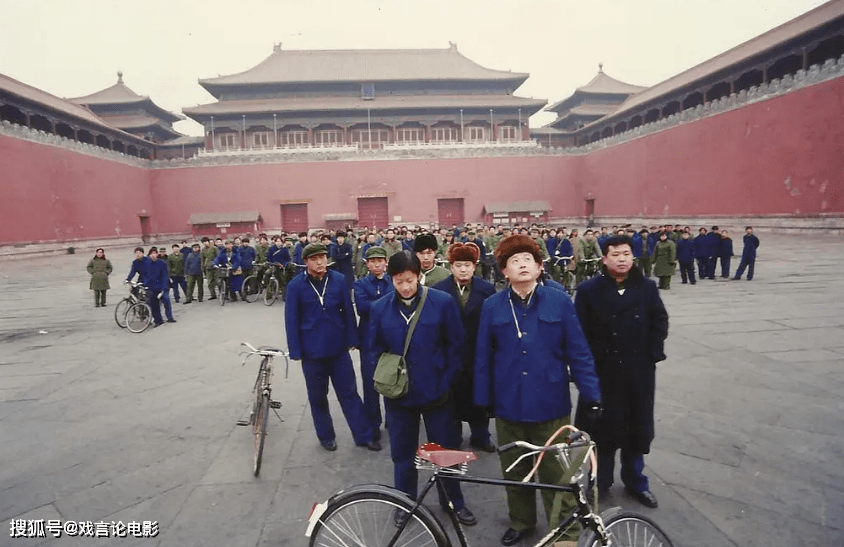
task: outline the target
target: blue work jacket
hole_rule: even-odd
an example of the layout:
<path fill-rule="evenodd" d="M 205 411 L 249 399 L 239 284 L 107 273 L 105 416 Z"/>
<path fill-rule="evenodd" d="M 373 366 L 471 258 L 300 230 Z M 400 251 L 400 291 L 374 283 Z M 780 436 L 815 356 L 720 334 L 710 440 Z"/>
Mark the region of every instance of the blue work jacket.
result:
<path fill-rule="evenodd" d="M 694 241 L 690 239 L 684 239 L 681 237 L 676 243 L 676 258 L 679 263 L 686 263 L 693 262 L 696 256 L 696 253 Z"/>
<path fill-rule="evenodd" d="M 147 271 L 147 276 L 145 283 L 149 288 L 150 290 L 155 291 L 167 290 L 169 287 L 169 269 L 165 260 L 159 259 L 154 261 L 150 259 Z"/>
<path fill-rule="evenodd" d="M 151 259 L 147 256 L 145 256 L 140 259 L 133 260 L 129 275 L 127 276 L 126 281 L 131 281 L 136 274 L 138 275 L 138 283 L 147 284 L 148 270 Z"/>
<path fill-rule="evenodd" d="M 428 293 L 412 337 L 406 357 L 409 384 L 407 395 L 393 402 L 402 406 L 416 407 L 430 404 L 443 398 L 455 382 L 461 369 L 461 354 L 464 338 L 464 332 L 459 310 L 449 294 L 426 287 Z M 395 290 L 386 296 L 374 302 L 371 307 L 370 321 L 372 332 L 372 352 L 376 360 L 384 352 L 402 355 L 409 325 L 402 313 L 409 316 L 409 311 L 400 300 Z"/>
<path fill-rule="evenodd" d="M 185 262 L 184 267 L 186 275 L 200 276 L 203 274 L 202 269 L 202 258 L 200 252 L 196 251 L 197 252 L 192 252 L 185 258 Z"/>
<path fill-rule="evenodd" d="M 569 370 L 584 402 L 599 402 L 602 398 L 591 352 L 579 324 L 573 304 L 566 293 L 538 284 L 526 310 L 518 302 L 512 302 L 514 292 L 509 288 L 490 297 L 483 304 L 476 348 L 474 401 L 477 406 L 494 406 L 496 416 L 512 422 L 535 423 L 570 416 L 572 407 L 569 390 Z"/>
<path fill-rule="evenodd" d="M 288 284 L 285 308 L 285 324 L 289 351 L 291 359 L 322 359 L 335 357 L 358 345 L 357 327 L 349 293 L 346 289 L 344 275 L 330 269 L 320 282 L 308 275 L 307 271 L 295 276 Z"/>
<path fill-rule="evenodd" d="M 750 235 L 746 234 L 743 238 L 743 244 L 742 259 L 755 259 L 756 255 L 756 250 L 760 244 L 758 238 L 754 235 Z"/>
<path fill-rule="evenodd" d="M 245 270 L 252 270 L 257 255 L 255 249 L 249 245 L 245 247 L 241 246 L 238 251 L 240 259 L 241 268 Z"/>
<path fill-rule="evenodd" d="M 370 273 L 364 277 L 354 282 L 354 294 L 355 304 L 359 318 L 358 333 L 361 351 L 368 351 L 371 347 L 370 320 L 370 313 L 372 304 L 389 293 L 395 292 L 390 277 L 385 274 L 380 280 Z"/>
<path fill-rule="evenodd" d="M 268 263 L 280 264 L 285 267 L 291 260 L 289 249 L 285 246 L 279 247 L 273 245 L 268 249 L 266 259 Z"/>
<path fill-rule="evenodd" d="M 223 266 L 230 265 L 232 269 L 232 272 L 236 271 L 242 267 L 238 250 L 235 248 L 232 249 L 230 258 L 225 248 L 217 255 L 213 263 L 216 266 Z"/>

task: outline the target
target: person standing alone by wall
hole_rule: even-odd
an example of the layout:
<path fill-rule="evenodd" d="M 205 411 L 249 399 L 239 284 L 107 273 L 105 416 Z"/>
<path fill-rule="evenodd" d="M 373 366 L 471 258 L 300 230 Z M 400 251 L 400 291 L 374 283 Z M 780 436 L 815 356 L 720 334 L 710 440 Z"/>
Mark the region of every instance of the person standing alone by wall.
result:
<path fill-rule="evenodd" d="M 103 247 L 96 249 L 94 257 L 90 260 L 87 266 L 87 271 L 91 276 L 90 285 L 90 289 L 94 291 L 95 303 L 95 307 L 106 307 L 106 292 L 110 287 L 108 277 L 112 272 L 113 268 L 111 262 L 105 256 Z"/>
<path fill-rule="evenodd" d="M 741 261 L 733 279 L 740 280 L 746 267 L 748 269 L 747 280 L 752 280 L 754 273 L 756 254 L 756 250 L 760 244 L 758 238 L 753 233 L 753 228 L 747 225 L 745 235 L 743 239 L 744 244 Z"/>

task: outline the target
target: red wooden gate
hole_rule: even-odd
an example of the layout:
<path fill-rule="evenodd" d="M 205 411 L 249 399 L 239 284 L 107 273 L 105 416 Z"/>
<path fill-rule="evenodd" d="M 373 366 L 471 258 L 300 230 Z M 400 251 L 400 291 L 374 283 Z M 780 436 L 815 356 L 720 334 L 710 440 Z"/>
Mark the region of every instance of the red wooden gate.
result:
<path fill-rule="evenodd" d="M 389 225 L 388 204 L 388 197 L 375 197 L 371 198 L 358 198 L 358 226 L 366 226 L 371 229 L 375 227 L 383 228 Z"/>
<path fill-rule="evenodd" d="M 281 218 L 282 229 L 289 233 L 296 233 L 308 230 L 308 220 L 307 203 L 281 204 Z"/>
<path fill-rule="evenodd" d="M 449 198 L 447 199 L 438 199 L 438 215 L 439 223 L 444 226 L 449 227 L 454 224 L 461 226 L 464 222 L 464 207 L 463 198 Z"/>

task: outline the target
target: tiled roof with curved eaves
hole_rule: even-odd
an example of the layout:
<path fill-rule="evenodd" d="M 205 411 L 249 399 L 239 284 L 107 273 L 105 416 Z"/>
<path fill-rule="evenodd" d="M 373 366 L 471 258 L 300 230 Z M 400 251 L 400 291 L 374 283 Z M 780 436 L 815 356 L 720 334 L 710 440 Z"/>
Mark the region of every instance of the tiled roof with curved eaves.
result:
<path fill-rule="evenodd" d="M 72 117 L 100 126 L 110 127 L 106 122 L 88 109 L 80 105 L 53 95 L 42 90 L 23 83 L 8 76 L 0 74 L 0 92 L 5 92 L 31 102 L 43 105 L 48 108 Z"/>
<path fill-rule="evenodd" d="M 271 55 L 254 67 L 241 73 L 199 80 L 206 89 L 218 86 L 245 85 L 276 83 L 361 82 L 448 80 L 525 80 L 529 74 L 488 69 L 470 60 L 458 52 L 456 46 L 445 49 L 352 50 L 284 50 L 277 46 Z"/>
<path fill-rule="evenodd" d="M 170 123 L 181 120 L 181 116 L 172 113 L 162 108 L 153 102 L 150 97 L 137 94 L 124 83 L 122 79 L 122 73 L 118 72 L 118 81 L 112 86 L 86 96 L 67 99 L 81 105 L 94 106 L 142 104 L 152 113 L 155 114 L 165 121 Z"/>

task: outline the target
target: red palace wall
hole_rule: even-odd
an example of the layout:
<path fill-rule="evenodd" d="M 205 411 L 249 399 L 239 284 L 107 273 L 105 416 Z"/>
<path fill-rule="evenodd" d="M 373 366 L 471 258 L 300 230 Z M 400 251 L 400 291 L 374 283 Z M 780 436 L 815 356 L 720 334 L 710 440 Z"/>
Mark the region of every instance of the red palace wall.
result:
<path fill-rule="evenodd" d="M 0 242 L 5 243 L 110 238 L 142 235 L 139 214 L 150 214 L 152 233 L 158 231 L 152 209 L 148 169 L 86 155 L 72 150 L 30 142 L 0 135 Z"/>
<path fill-rule="evenodd" d="M 844 78 L 838 78 L 814 86 L 679 126 L 618 145 L 590 152 L 585 158 L 585 175 L 595 196 L 596 215 L 692 216 L 696 215 L 813 214 L 844 211 L 844 122 Z"/>
<path fill-rule="evenodd" d="M 400 215 L 406 223 L 437 221 L 437 198 L 463 198 L 466 221 L 480 219 L 484 203 L 500 201 L 547 200 L 555 218 L 584 215 L 584 198 L 594 198 L 596 216 L 655 216 L 670 221 L 672 216 L 844 213 L 841 196 L 844 175 L 844 78 L 837 78 L 801 90 L 694 121 L 580 155 L 550 155 L 471 158 L 317 162 L 147 169 L 69 150 L 0 135 L 0 244 L 141 236 L 140 216 L 149 213 L 151 233 L 189 233 L 187 222 L 192 213 L 260 210 L 266 230 L 276 230 L 281 224 L 280 204 L 286 201 L 307 201 L 310 226 L 324 226 L 324 214 L 357 212 L 357 197 L 388 196 L 390 217 Z"/>
<path fill-rule="evenodd" d="M 328 162 L 242 165 L 154 170 L 151 187 L 155 209 L 164 232 L 185 231 L 190 213 L 260 210 L 266 229 L 275 229 L 281 226 L 280 204 L 285 201 L 308 201 L 308 217 L 310 226 L 324 226 L 323 214 L 357 212 L 357 198 L 388 195 L 389 217 L 400 215 L 405 222 L 437 222 L 437 198 L 463 197 L 466 220 L 480 219 L 484 204 L 488 202 L 523 200 L 548 200 L 557 215 L 575 215 L 581 212 L 568 196 L 582 194 L 576 174 L 582 156 L 550 156 L 386 161 Z"/>

